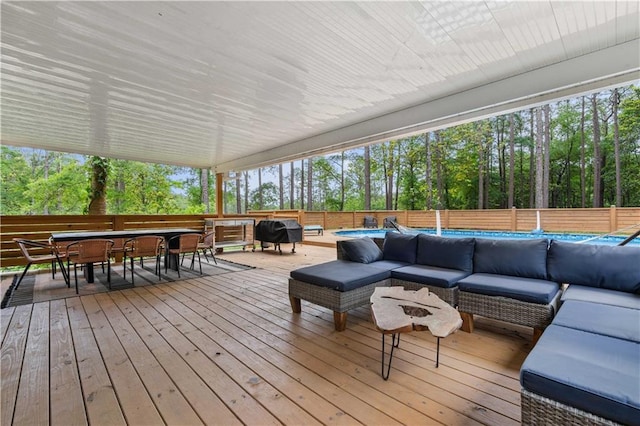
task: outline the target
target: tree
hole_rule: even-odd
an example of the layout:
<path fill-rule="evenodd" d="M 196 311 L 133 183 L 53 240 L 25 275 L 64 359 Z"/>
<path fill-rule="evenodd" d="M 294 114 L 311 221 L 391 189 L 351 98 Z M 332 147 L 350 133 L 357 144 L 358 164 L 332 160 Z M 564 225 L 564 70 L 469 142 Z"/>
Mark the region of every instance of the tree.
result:
<path fill-rule="evenodd" d="M 209 185 L 209 169 L 200 169 L 200 176 L 201 198 L 201 202 L 204 206 L 204 212 L 209 214 L 210 210 Z"/>
<path fill-rule="evenodd" d="M 509 115 L 509 155 L 508 196 L 507 207 L 511 209 L 514 205 L 514 193 L 515 161 L 515 123 L 514 112 Z"/>
<path fill-rule="evenodd" d="M 543 187 L 544 183 L 543 170 L 544 165 L 543 152 L 544 138 L 543 133 L 544 133 L 541 108 L 536 108 L 535 112 L 536 127 L 535 142 L 535 208 L 538 209 L 543 208 L 544 204 L 543 195 L 544 194 Z"/>
<path fill-rule="evenodd" d="M 594 93 L 591 98 L 592 106 L 593 139 L 593 207 L 602 207 L 601 172 L 602 159 L 601 154 L 601 148 L 600 144 L 601 140 L 600 127 L 600 122 L 597 98 L 598 93 Z"/>
<path fill-rule="evenodd" d="M 109 160 L 98 156 L 91 157 L 89 162 L 92 171 L 91 188 L 89 195 L 90 199 L 88 207 L 88 214 L 93 215 L 105 215 L 107 210 L 106 196 L 109 167 Z"/>
<path fill-rule="evenodd" d="M 617 88 L 613 90 L 612 102 L 614 134 L 615 179 L 615 187 L 616 189 L 615 206 L 622 206 L 622 194 L 621 171 L 620 147 L 618 113 L 619 99 L 618 89 Z"/>
<path fill-rule="evenodd" d="M 364 147 L 364 210 L 371 210 L 371 167 L 370 148 L 368 145 Z"/>

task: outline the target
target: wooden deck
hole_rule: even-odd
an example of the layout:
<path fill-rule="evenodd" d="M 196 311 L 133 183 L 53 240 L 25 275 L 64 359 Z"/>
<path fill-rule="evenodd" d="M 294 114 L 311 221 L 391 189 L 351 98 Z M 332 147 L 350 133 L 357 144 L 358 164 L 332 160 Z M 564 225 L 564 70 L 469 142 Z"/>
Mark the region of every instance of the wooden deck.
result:
<path fill-rule="evenodd" d="M 292 268 L 335 258 L 335 249 L 300 245 L 294 254 L 275 255 L 273 251 L 222 254 L 228 260 L 255 265 L 257 269 L 113 292 L 38 303 L 1 310 L 1 424 L 86 424 L 103 425 L 128 424 L 294 424 L 481 424 L 504 425 L 520 423 L 519 369 L 530 348 L 531 331 L 479 319 L 474 334 L 458 332 L 441 341 L 440 368 L 435 368 L 436 339 L 427 331 L 405 334 L 395 356 L 389 382 L 380 377 L 380 336 L 370 321 L 369 307 L 350 312 L 346 332 L 335 333 L 331 311 L 303 302 L 301 315 L 292 314 L 287 293 L 287 275 Z"/>

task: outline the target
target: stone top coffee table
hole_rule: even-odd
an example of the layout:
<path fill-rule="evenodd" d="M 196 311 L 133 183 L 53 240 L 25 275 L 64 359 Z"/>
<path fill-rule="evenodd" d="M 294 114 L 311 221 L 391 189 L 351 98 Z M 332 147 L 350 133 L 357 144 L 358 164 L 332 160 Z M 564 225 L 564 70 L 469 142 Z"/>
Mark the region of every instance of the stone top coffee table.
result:
<path fill-rule="evenodd" d="M 377 287 L 371 297 L 371 310 L 373 321 L 377 328 L 382 334 L 382 376 L 384 380 L 388 380 L 393 354 L 393 350 L 399 346 L 400 338 L 400 333 L 429 330 L 431 334 L 437 338 L 436 368 L 439 364 L 439 350 L 440 338 L 446 337 L 459 329 L 462 325 L 462 321 L 458 311 L 425 288 L 416 291 L 406 290 L 400 286 L 392 287 Z M 385 356 L 385 337 L 388 333 L 392 335 L 392 343 L 388 366 L 385 374 L 384 362 Z"/>

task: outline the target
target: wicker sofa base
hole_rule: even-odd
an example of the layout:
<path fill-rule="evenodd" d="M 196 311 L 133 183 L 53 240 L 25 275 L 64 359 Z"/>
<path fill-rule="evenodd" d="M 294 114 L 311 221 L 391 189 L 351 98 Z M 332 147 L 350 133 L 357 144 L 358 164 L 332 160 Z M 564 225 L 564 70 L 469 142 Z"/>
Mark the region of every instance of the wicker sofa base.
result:
<path fill-rule="evenodd" d="M 459 291 L 458 296 L 458 307 L 464 322 L 462 330 L 470 332 L 473 332 L 473 314 L 521 325 L 535 328 L 534 340 L 537 340 L 537 336 L 550 324 L 557 310 L 561 294 L 560 290 L 551 302 L 545 305 L 526 302 L 504 297 L 483 295 L 469 292 Z"/>
<path fill-rule="evenodd" d="M 458 290 L 457 286 L 452 288 L 445 288 L 408 281 L 403 280 L 395 278 L 391 278 L 391 286 L 402 286 L 406 290 L 419 290 L 426 287 L 433 293 L 441 299 L 455 308 L 458 304 Z"/>
<path fill-rule="evenodd" d="M 370 298 L 376 287 L 387 286 L 391 286 L 391 279 L 387 279 L 348 291 L 344 292 L 289 278 L 289 295 L 293 313 L 301 313 L 301 307 L 300 301 L 304 300 L 332 310 L 334 311 L 334 323 L 336 331 L 343 331 L 346 327 L 347 311 L 370 303 Z"/>
<path fill-rule="evenodd" d="M 521 421 L 523 425 L 609 425 L 618 425 L 614 422 L 556 401 L 522 389 L 521 392 Z"/>

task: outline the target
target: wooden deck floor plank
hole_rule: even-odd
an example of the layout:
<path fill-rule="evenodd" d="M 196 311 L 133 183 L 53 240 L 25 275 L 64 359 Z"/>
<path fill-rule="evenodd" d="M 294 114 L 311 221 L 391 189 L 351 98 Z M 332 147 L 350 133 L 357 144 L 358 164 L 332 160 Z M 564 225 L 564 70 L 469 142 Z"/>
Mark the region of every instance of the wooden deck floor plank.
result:
<path fill-rule="evenodd" d="M 240 418 L 247 416 L 257 416 L 259 420 L 247 422 L 249 424 L 269 424 L 288 423 L 297 424 L 304 423 L 300 417 L 311 423 L 315 423 L 314 419 L 303 413 L 291 408 L 287 402 L 281 403 L 279 393 L 268 383 L 259 379 L 259 374 L 251 370 L 238 361 L 221 346 L 221 341 L 226 337 L 210 333 L 205 334 L 192 324 L 191 321 L 199 322 L 198 315 L 174 297 L 178 292 L 169 287 L 159 285 L 148 289 L 152 296 L 161 300 L 165 305 L 162 314 L 169 322 L 180 331 L 182 337 L 188 339 L 186 344 L 194 346 L 191 353 L 202 354 L 216 366 L 219 375 L 224 375 L 224 380 L 228 380 L 232 387 L 238 387 L 241 391 L 241 397 L 259 404 L 252 412 L 240 412 L 233 405 L 246 402 L 235 400 L 231 401 L 232 408 Z M 297 419 L 296 423 L 290 418 Z M 144 298 L 149 301 L 148 297 Z"/>
<path fill-rule="evenodd" d="M 125 425 L 125 419 L 112 384 L 85 311 L 80 297 L 66 299 L 67 311 L 73 340 L 79 375 L 81 381 L 86 414 L 90 424 Z"/>
<path fill-rule="evenodd" d="M 11 319 L 15 310 L 15 307 L 7 307 L 0 310 L 0 345 L 3 343 L 8 330 Z"/>
<path fill-rule="evenodd" d="M 291 318 L 290 307 L 287 300 L 283 301 L 281 296 L 279 299 L 271 299 L 262 297 L 262 288 L 260 285 L 256 290 L 248 287 L 242 290 L 242 295 L 251 296 L 255 296 L 255 303 L 267 303 L 275 308 L 269 311 L 284 318 Z M 305 324 L 317 324 L 324 329 L 329 324 L 333 324 L 333 319 L 331 311 L 315 305 L 307 304 L 307 309 L 303 309 L 303 315 L 305 318 Z M 375 330 L 373 325 L 370 320 L 370 314 L 367 308 L 361 308 L 357 311 L 366 311 L 367 315 L 365 320 L 354 322 L 351 326 L 346 328 L 350 332 L 355 332 L 360 331 L 365 339 L 373 337 L 372 346 L 379 347 L 379 333 Z M 461 355 L 463 364 L 473 366 L 474 357 L 465 355 L 453 350 L 448 351 L 446 343 L 458 337 L 464 338 L 467 336 L 461 336 L 457 333 L 441 341 L 441 355 L 451 356 L 454 360 Z M 500 365 L 493 362 L 486 362 L 482 361 L 480 367 L 494 371 L 499 371 L 505 374 L 509 377 L 518 379 L 518 369 L 505 369 Z M 425 349 L 432 351 L 434 361 L 435 359 L 435 342 Z M 518 351 L 519 347 L 510 347 L 508 352 L 514 352 Z M 234 287 L 227 284 L 220 284 L 227 286 L 232 292 Z M 327 318 L 318 318 L 319 316 Z"/>
<path fill-rule="evenodd" d="M 81 297 L 81 299 L 106 367 L 115 390 L 127 423 L 132 424 L 162 424 L 163 420 L 148 392 L 121 344 L 117 336 L 95 298 L 94 295 Z"/>
<path fill-rule="evenodd" d="M 186 322 L 181 316 L 147 289 L 134 289 L 133 291 L 147 303 L 153 306 L 160 316 L 147 317 L 154 327 L 174 349 L 182 354 L 184 359 L 196 373 L 218 396 L 243 424 L 279 424 L 278 420 L 238 384 L 234 381 L 200 349 L 185 337 L 181 329 Z"/>
<path fill-rule="evenodd" d="M 199 418 L 206 424 L 222 423 L 226 425 L 241 424 L 235 415 L 227 408 L 207 385 L 189 366 L 180 353 L 172 348 L 147 320 L 141 311 L 154 310 L 139 297 L 131 292 L 110 294 L 111 298 L 122 312 L 153 355 L 197 413 Z"/>
<path fill-rule="evenodd" d="M 505 404 L 499 408 L 498 412 L 492 413 L 482 410 L 478 410 L 478 405 L 474 402 L 467 402 L 470 395 L 477 401 L 480 402 L 487 398 L 494 400 L 493 396 L 486 394 L 478 396 L 478 392 L 466 386 L 458 385 L 460 392 L 467 398 L 460 398 L 454 393 L 450 392 L 447 387 L 440 388 L 428 382 L 423 382 L 415 385 L 416 394 L 422 394 L 436 399 L 441 404 L 447 404 L 454 405 L 458 411 L 464 406 L 468 407 L 463 412 L 479 421 L 487 422 L 486 416 L 491 417 L 490 421 L 507 423 L 508 419 L 499 412 L 503 410 L 509 411 L 513 409 L 513 405 Z M 364 367 L 370 370 L 379 371 L 380 348 L 379 347 L 374 350 L 370 350 L 361 361 L 360 366 Z M 344 358 L 353 359 L 351 351 L 352 347 L 347 348 L 337 344 L 335 348 L 330 348 L 332 353 L 341 353 Z M 224 297 L 224 293 L 208 292 L 205 286 L 202 295 L 212 297 L 217 296 Z M 257 305 L 261 302 L 249 300 L 249 305 L 241 307 L 240 309 L 251 309 L 252 305 Z M 240 298 L 244 296 L 244 292 L 232 295 L 231 303 L 233 303 L 233 298 Z M 447 380 L 446 383 L 455 389 L 456 382 Z M 406 387 L 407 382 L 415 380 L 411 375 L 403 383 Z M 438 374 L 426 374 L 430 380 Z M 259 324 L 269 324 L 269 321 L 258 321 Z M 332 356 L 330 354 L 323 354 L 322 359 Z M 500 405 L 503 401 L 495 399 L 496 404 Z M 510 413 L 519 417 L 519 408 L 517 413 Z M 286 321 L 280 325 L 287 327 Z M 262 315 L 261 311 L 256 311 L 258 315 Z M 342 335 L 342 333 L 332 333 L 335 335 Z M 421 365 L 419 371 L 423 370 Z M 376 337 L 379 339 L 379 333 Z M 267 316 L 271 314 L 263 314 Z"/>
<path fill-rule="evenodd" d="M 523 346 L 516 341 L 504 349 L 502 353 L 509 354 L 504 359 L 513 364 L 514 368 L 505 368 L 504 363 L 499 363 L 494 360 L 478 358 L 477 354 L 467 354 L 457 348 L 475 345 L 476 336 L 457 333 L 441 341 L 441 354 L 449 359 L 454 360 L 460 365 L 478 372 L 477 367 L 491 372 L 490 376 L 496 377 L 494 373 L 497 372 L 513 379 L 518 379 L 520 365 L 528 352 L 528 343 Z M 307 321 L 325 325 L 334 321 L 331 311 L 321 307 L 303 302 L 303 315 Z M 346 330 L 357 331 L 361 327 L 369 328 L 369 332 L 379 336 L 378 332 L 374 330 L 370 320 L 370 313 L 368 307 L 358 309 L 350 312 L 351 324 Z M 281 313 L 289 311 L 288 300 L 274 307 Z M 480 346 L 493 348 L 494 353 L 499 351 L 492 345 L 481 344 Z M 430 346 L 434 349 L 426 348 L 433 352 L 433 357 L 435 361 L 435 344 Z M 513 384 L 513 390 L 520 392 L 519 384 Z M 465 342 L 459 344 L 459 340 L 470 339 L 469 343 Z M 490 333 L 486 333 L 489 339 L 493 338 Z M 511 379 L 506 383 L 514 383 Z M 490 380 L 489 376 L 482 379 Z M 506 384 L 501 380 L 501 386 Z M 355 318 L 361 319 L 356 323 Z M 361 313 L 366 311 L 366 316 Z M 360 314 L 355 316 L 354 312 Z M 251 291 L 247 289 L 247 293 Z"/>
<path fill-rule="evenodd" d="M 24 305 L 16 308 L 10 322 L 7 333 L 0 350 L 0 369 L 2 386 L 0 386 L 0 395 L 1 399 L 0 410 L 0 424 L 4 425 L 8 425 L 12 423 L 19 386 L 26 346 L 33 305 Z"/>
<path fill-rule="evenodd" d="M 116 294 L 105 294 L 96 294 L 95 299 L 109 322 L 127 356 L 148 392 L 156 407 L 165 422 L 169 424 L 188 424 L 193 425 L 202 424 L 202 421 L 187 400 L 144 342 L 134 327 L 125 316 L 123 311 L 114 302 L 114 297 L 120 297 Z"/>
<path fill-rule="evenodd" d="M 258 354 L 272 366 L 262 370 L 263 377 L 271 383 L 277 384 L 278 388 L 324 423 L 347 423 L 351 424 L 355 421 L 351 416 L 363 423 L 376 424 L 391 424 L 395 422 L 393 418 L 377 410 L 335 385 L 316 373 L 318 364 L 309 365 L 307 360 L 299 360 L 290 358 L 266 344 L 262 330 L 255 334 L 256 327 L 241 321 L 237 322 L 246 333 L 238 333 L 233 330 L 235 326 L 222 316 L 221 309 L 215 305 L 215 313 L 211 305 L 201 301 L 203 308 L 193 307 L 203 313 L 208 311 L 207 318 L 210 323 L 228 333 L 233 333 L 235 339 L 252 351 L 243 351 L 241 346 L 236 354 L 247 364 L 252 363 L 257 369 L 262 361 L 251 357 L 253 353 Z M 424 420 L 424 416 L 411 417 L 411 421 Z M 326 400 L 335 405 L 326 407 Z M 319 369 L 326 372 L 326 365 Z M 285 370 L 280 369 L 282 365 L 287 365 Z M 201 299 L 196 293 L 195 298 Z M 325 404 L 320 403 L 324 400 Z"/>
<path fill-rule="evenodd" d="M 261 373 L 264 368 L 274 368 L 265 362 L 257 369 L 253 369 L 240 361 L 235 356 L 236 350 L 247 351 L 245 346 L 238 348 L 234 345 L 239 345 L 234 338 L 219 330 L 212 327 L 202 313 L 194 309 L 194 301 L 182 294 L 183 287 L 190 282 L 185 281 L 171 296 L 173 300 L 164 299 L 168 305 L 182 308 L 181 314 L 189 323 L 183 323 L 183 332 L 196 344 L 241 386 L 264 405 L 279 420 L 286 424 L 320 424 L 317 420 L 283 394 L 273 385 L 262 378 Z M 208 349 L 202 344 L 207 336 L 214 336 L 215 344 Z M 162 286 L 156 286 L 151 290 L 155 295 Z M 221 356 L 214 356 L 219 352 Z"/>
<path fill-rule="evenodd" d="M 248 318 L 250 313 L 255 313 L 251 305 L 242 303 L 237 310 L 243 312 L 242 316 L 235 315 L 233 312 L 234 302 L 218 300 L 214 307 L 216 312 L 220 313 L 225 304 L 229 303 L 225 312 L 229 316 L 228 321 L 232 323 L 244 323 L 243 329 L 247 329 L 250 323 L 257 324 L 270 333 L 258 332 L 256 336 L 262 336 L 270 346 L 277 348 L 282 352 L 295 353 L 295 359 L 301 359 L 304 365 L 309 365 L 324 372 L 323 376 L 337 385 L 357 396 L 366 395 L 367 401 L 373 407 L 384 407 L 385 412 L 403 413 L 403 415 L 411 415 L 412 407 L 420 411 L 426 404 L 431 408 L 421 413 L 431 417 L 430 422 L 437 421 L 450 424 L 468 422 L 468 418 L 462 418 L 456 413 L 430 400 L 428 405 L 421 396 L 411 393 L 407 393 L 403 386 L 394 385 L 390 382 L 383 382 L 376 372 L 363 370 L 355 363 L 354 358 L 358 354 L 351 353 L 346 356 L 338 356 L 326 349 L 309 341 L 303 342 L 290 335 L 283 337 L 287 339 L 295 339 L 295 344 L 291 345 L 285 342 L 278 334 L 289 334 L 284 328 L 273 324 L 263 317 L 259 317 L 247 323 L 242 318 Z M 418 420 L 414 417 L 403 417 L 399 414 L 395 414 L 398 420 L 408 423 L 414 423 Z M 209 299 L 215 299 L 221 293 L 209 292 Z M 206 298 L 207 291 L 203 290 L 202 296 Z"/>
<path fill-rule="evenodd" d="M 50 302 L 50 384 L 51 424 L 64 426 L 86 424 L 87 420 L 74 346 L 65 300 L 59 299 Z"/>
<path fill-rule="evenodd" d="M 13 420 L 17 424 L 48 424 L 50 419 L 49 414 L 49 310 L 49 303 L 34 303 L 25 350 L 26 356 L 24 360 L 20 382 L 29 385 L 19 386 Z"/>

